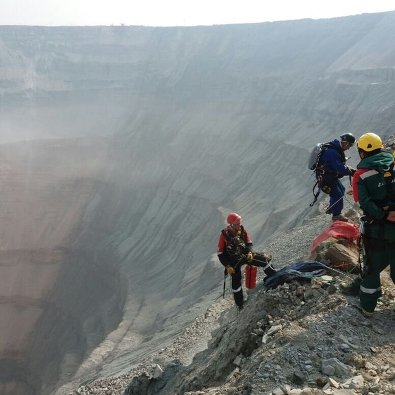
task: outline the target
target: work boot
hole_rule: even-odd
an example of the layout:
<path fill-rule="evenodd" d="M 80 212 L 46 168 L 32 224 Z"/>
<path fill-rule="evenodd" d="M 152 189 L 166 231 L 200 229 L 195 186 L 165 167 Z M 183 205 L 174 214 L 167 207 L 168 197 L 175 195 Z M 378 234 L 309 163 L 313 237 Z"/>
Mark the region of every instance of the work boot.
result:
<path fill-rule="evenodd" d="M 345 295 L 358 296 L 359 294 L 360 286 L 362 279 L 361 277 L 356 277 L 351 283 L 346 285 L 342 284 L 340 284 L 340 288 L 342 293 L 347 294 Z"/>
<path fill-rule="evenodd" d="M 268 266 L 264 269 L 265 276 L 269 277 L 273 275 L 278 272 L 270 265 Z"/>
<path fill-rule="evenodd" d="M 363 316 L 367 318 L 371 318 L 373 316 L 374 312 L 372 312 L 368 311 L 361 307 L 360 310 Z"/>
<path fill-rule="evenodd" d="M 243 292 L 241 291 L 234 293 L 234 300 L 236 305 L 238 309 L 238 310 L 242 310 L 244 303 L 244 301 Z"/>
<path fill-rule="evenodd" d="M 340 221 L 347 222 L 349 221 L 348 218 L 347 218 L 344 216 L 340 214 L 338 215 L 333 215 L 332 217 L 332 221 Z"/>

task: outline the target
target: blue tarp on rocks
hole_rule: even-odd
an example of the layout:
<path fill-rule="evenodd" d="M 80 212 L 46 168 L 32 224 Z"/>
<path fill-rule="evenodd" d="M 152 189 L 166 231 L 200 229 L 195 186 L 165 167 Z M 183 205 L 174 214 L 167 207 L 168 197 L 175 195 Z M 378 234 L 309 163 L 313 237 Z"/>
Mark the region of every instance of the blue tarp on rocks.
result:
<path fill-rule="evenodd" d="M 291 264 L 279 270 L 273 275 L 264 279 L 264 284 L 265 288 L 269 289 L 273 289 L 282 284 L 297 280 L 305 282 L 311 280 L 311 278 L 321 276 L 327 272 L 323 264 L 317 261 L 299 261 Z"/>

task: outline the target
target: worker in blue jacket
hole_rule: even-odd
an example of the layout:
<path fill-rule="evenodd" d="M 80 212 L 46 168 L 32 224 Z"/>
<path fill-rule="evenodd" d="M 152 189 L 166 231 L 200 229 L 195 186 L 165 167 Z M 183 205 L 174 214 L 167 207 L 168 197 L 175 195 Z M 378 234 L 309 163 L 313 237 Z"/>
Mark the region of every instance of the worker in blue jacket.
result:
<path fill-rule="evenodd" d="M 355 137 L 350 133 L 345 133 L 340 136 L 340 142 L 337 138 L 324 145 L 326 146 L 320 157 L 317 168 L 321 169 L 322 183 L 321 189 L 330 196 L 329 209 L 328 207 L 327 213 L 332 214 L 332 220 L 348 221 L 348 219 L 341 214 L 344 205 L 343 200 L 345 188 L 339 179 L 347 175 L 351 176 L 355 173 L 355 169 L 348 167 L 346 163 L 345 151 L 352 147 L 355 141 Z"/>

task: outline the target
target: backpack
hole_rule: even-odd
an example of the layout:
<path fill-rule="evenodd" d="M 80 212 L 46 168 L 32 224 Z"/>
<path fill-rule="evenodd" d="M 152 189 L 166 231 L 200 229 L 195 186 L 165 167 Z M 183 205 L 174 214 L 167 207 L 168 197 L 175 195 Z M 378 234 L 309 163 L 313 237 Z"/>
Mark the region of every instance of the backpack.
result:
<path fill-rule="evenodd" d="M 332 188 L 324 183 L 324 170 L 322 166 L 318 166 L 322 153 L 328 148 L 334 146 L 330 143 L 317 143 L 311 151 L 308 163 L 308 168 L 314 171 L 315 179 L 316 177 L 316 182 L 313 187 L 313 191 L 314 201 L 310 205 L 311 208 L 317 200 L 321 190 L 325 193 L 329 194 Z"/>
<path fill-rule="evenodd" d="M 308 168 L 315 171 L 319 162 L 321 155 L 324 151 L 327 148 L 331 146 L 330 143 L 317 143 L 313 148 L 311 151 L 310 156 L 308 163 Z"/>
<path fill-rule="evenodd" d="M 378 173 L 383 177 L 383 185 L 385 185 L 386 191 L 386 195 L 384 199 L 380 200 L 375 200 L 374 203 L 379 206 L 387 210 L 391 210 L 391 211 L 395 209 L 395 189 L 393 185 L 395 182 L 395 172 L 394 170 L 395 162 L 392 162 L 388 169 L 383 170 L 379 170 L 372 168 L 363 168 L 361 173 L 357 174 L 359 178 L 364 172 L 366 172 L 370 170 L 374 170 Z M 368 214 L 364 212 L 366 220 L 370 223 L 376 220 Z"/>

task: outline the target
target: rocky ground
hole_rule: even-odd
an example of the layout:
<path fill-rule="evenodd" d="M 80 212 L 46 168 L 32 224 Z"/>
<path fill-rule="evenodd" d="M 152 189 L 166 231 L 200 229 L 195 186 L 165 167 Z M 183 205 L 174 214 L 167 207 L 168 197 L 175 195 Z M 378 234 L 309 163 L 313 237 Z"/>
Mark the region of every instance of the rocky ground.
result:
<path fill-rule="evenodd" d="M 229 292 L 225 299 L 220 298 L 212 304 L 204 315 L 198 317 L 173 343 L 154 355 L 149 356 L 126 375 L 96 381 L 76 389 L 72 394 L 125 394 L 129 395 L 174 394 L 197 395 L 320 394 L 395 394 L 395 288 L 387 272 L 383 273 L 383 296 L 373 318 L 365 318 L 358 309 L 358 298 L 341 293 L 341 285 L 353 278 L 353 274 L 330 271 L 324 276 L 315 278 L 309 283 L 294 281 L 270 290 L 265 289 L 261 283 L 249 296 L 245 307 L 241 312 L 235 310 Z M 276 237 L 266 248 L 274 255 L 273 263 L 278 267 L 309 257 L 311 241 L 330 223 L 330 218 L 323 213 L 322 204 L 316 215 L 297 228 Z"/>

